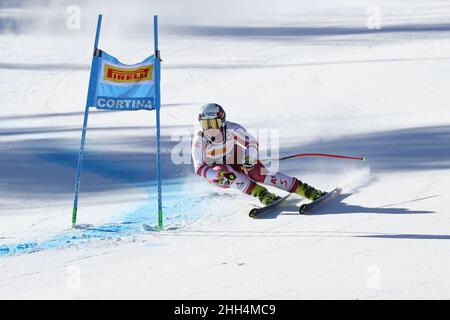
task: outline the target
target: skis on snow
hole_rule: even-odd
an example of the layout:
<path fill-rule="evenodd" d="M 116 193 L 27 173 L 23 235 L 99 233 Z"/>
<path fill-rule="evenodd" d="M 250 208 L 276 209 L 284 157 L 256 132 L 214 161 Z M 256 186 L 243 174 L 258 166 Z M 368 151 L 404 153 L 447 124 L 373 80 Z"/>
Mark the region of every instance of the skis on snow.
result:
<path fill-rule="evenodd" d="M 290 196 L 292 194 L 289 194 L 276 200 L 271 203 L 270 204 L 263 207 L 254 208 L 249 211 L 249 217 L 254 218 L 258 217 L 266 213 L 271 209 L 279 205 L 280 204 Z"/>
<path fill-rule="evenodd" d="M 320 198 L 312 202 L 306 204 L 302 204 L 299 208 L 299 214 L 306 214 L 313 209 L 317 208 L 324 203 L 334 198 L 341 193 L 342 189 L 340 187 L 336 187 L 335 189 L 329 192 Z M 287 196 L 281 197 L 270 204 L 263 207 L 254 208 L 249 211 L 249 217 L 254 218 L 260 217 L 279 205 L 292 194 L 288 194 Z"/>
<path fill-rule="evenodd" d="M 306 204 L 302 204 L 299 208 L 299 213 L 302 214 L 306 214 L 314 208 L 318 207 L 327 201 L 334 198 L 341 193 L 342 189 L 339 187 L 335 188 L 335 189 L 316 200 L 312 202 Z"/>

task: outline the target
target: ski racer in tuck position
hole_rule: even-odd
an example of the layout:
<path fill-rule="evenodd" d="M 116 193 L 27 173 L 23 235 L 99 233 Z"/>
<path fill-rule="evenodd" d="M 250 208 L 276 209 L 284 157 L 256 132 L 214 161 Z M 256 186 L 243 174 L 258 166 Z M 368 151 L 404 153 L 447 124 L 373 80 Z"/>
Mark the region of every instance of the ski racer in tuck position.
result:
<path fill-rule="evenodd" d="M 199 112 L 198 119 L 201 129 L 195 134 L 192 146 L 192 152 L 193 162 L 196 174 L 204 178 L 209 182 L 223 188 L 234 188 L 258 198 L 263 205 L 267 205 L 280 198 L 260 184 L 269 185 L 291 193 L 295 193 L 313 201 L 319 198 L 326 193 L 311 186 L 297 179 L 280 172 L 270 172 L 258 159 L 258 141 L 240 125 L 226 120 L 226 115 L 224 110 L 219 104 L 211 103 L 203 106 Z"/>

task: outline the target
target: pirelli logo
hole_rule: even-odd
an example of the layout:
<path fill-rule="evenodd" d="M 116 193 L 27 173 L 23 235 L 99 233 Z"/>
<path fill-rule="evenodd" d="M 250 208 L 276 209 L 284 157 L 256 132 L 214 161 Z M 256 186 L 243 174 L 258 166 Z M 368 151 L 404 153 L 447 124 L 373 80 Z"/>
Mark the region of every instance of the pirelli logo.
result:
<path fill-rule="evenodd" d="M 141 66 L 137 68 L 121 68 L 107 64 L 104 64 L 104 80 L 109 81 L 120 83 L 128 83 L 144 81 L 152 81 L 153 65 Z"/>

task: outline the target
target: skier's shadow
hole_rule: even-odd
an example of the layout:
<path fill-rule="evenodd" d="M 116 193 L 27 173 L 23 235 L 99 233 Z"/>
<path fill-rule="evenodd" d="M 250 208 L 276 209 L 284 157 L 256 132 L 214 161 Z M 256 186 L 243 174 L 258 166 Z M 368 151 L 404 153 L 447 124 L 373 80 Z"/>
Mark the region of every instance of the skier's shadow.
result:
<path fill-rule="evenodd" d="M 434 211 L 420 210 L 411 210 L 406 208 L 396 207 L 396 205 L 423 200 L 439 196 L 437 195 L 414 199 L 395 204 L 389 204 L 377 207 L 367 207 L 344 203 L 343 200 L 350 196 L 351 192 L 347 194 L 341 194 L 332 199 L 331 199 L 322 205 L 310 211 L 307 215 L 316 215 L 339 214 L 359 214 L 363 213 L 374 214 L 425 214 L 434 213 Z M 282 205 L 272 210 L 258 219 L 274 219 L 281 215 L 299 215 L 298 208 L 296 205 L 300 202 L 296 199 L 287 199 Z M 295 207 L 295 210 L 290 209 Z"/>

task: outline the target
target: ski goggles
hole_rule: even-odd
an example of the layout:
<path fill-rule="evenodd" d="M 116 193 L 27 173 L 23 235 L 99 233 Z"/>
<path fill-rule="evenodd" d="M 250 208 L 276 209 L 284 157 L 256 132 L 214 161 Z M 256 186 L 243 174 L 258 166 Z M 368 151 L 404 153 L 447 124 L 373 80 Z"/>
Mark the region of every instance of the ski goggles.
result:
<path fill-rule="evenodd" d="M 218 118 L 214 118 L 216 119 L 205 119 L 199 120 L 201 126 L 203 130 L 212 129 L 219 129 L 222 127 L 223 123 L 222 119 Z"/>

